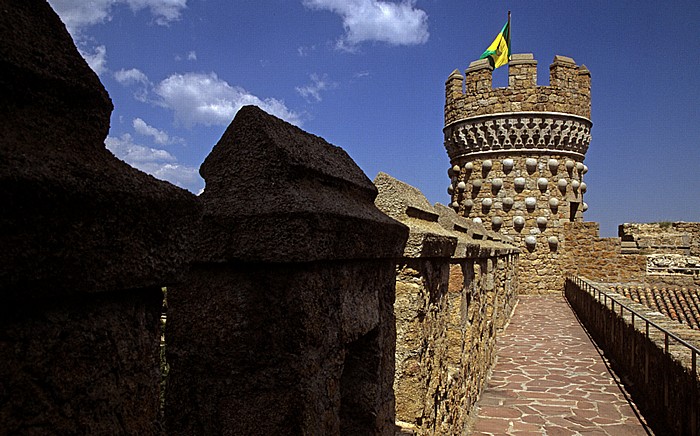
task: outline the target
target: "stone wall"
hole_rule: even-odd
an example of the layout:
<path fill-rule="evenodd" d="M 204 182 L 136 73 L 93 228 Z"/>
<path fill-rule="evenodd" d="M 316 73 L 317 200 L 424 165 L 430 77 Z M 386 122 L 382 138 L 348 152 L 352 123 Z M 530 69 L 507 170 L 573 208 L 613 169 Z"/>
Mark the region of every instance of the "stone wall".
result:
<path fill-rule="evenodd" d="M 381 172 L 374 181 L 380 191 L 376 201 L 381 210 L 410 227 L 410 234 L 402 259 L 398 262 L 395 307 L 397 336 L 395 389 L 397 422 L 406 434 L 463 434 L 477 399 L 486 382 L 495 354 L 496 333 L 507 324 L 515 304 L 517 291 L 517 249 L 501 236 L 459 216 L 452 209 L 441 205 L 431 206 L 420 191 Z"/>
<path fill-rule="evenodd" d="M 566 296 L 581 321 L 611 362 L 614 370 L 623 379 L 635 402 L 656 434 L 698 434 L 700 430 L 699 409 L 700 385 L 690 350 L 669 337 L 667 346 L 665 334 L 651 326 L 638 316 L 633 317 L 627 309 L 620 316 L 620 304 L 613 307 L 610 298 L 606 298 L 592 289 L 597 288 L 648 319 L 657 325 L 696 347 L 700 346 L 700 333 L 669 319 L 660 313 L 651 313 L 648 308 L 611 291 L 606 285 L 579 279 L 566 281 Z"/>
<path fill-rule="evenodd" d="M 183 283 L 168 289 L 167 357 L 170 369 L 166 392 L 166 428 L 169 435 L 214 434 L 361 434 L 394 435 L 394 399 L 393 388 L 395 329 L 393 310 L 396 259 L 402 252 L 408 229 L 380 212 L 373 203 L 377 190 L 343 150 L 251 106 L 242 108 L 200 169 L 207 186 L 200 197 L 204 207 L 203 224 L 193 265 Z"/>
<path fill-rule="evenodd" d="M 472 62 L 463 77 L 458 70 L 453 71 L 446 82 L 445 124 L 449 125 L 457 120 L 480 115 L 513 112 L 555 112 L 572 114 L 585 118 L 590 118 L 590 92 L 591 88 L 590 73 L 585 66 L 577 66 L 571 57 L 556 56 L 550 67 L 550 86 L 537 86 L 537 62 L 531 54 L 513 54 L 509 63 L 509 87 L 492 89 L 492 68 L 486 58 Z"/>
<path fill-rule="evenodd" d="M 200 211 L 194 195 L 131 168 L 114 157 L 103 145 L 109 129 L 112 104 L 98 78 L 79 54 L 61 21 L 44 0 L 1 1 L 0 8 L 0 190 L 0 363 L 0 426 L 2 434 L 159 434 L 159 355 L 161 287 L 179 280 L 187 262 Z"/>
<path fill-rule="evenodd" d="M 622 238 L 599 238 L 598 223 L 565 223 L 561 246 L 564 254 L 560 259 L 561 269 L 557 279 L 559 284 L 565 275 L 581 275 L 597 281 L 613 283 L 631 283 L 650 286 L 700 286 L 700 276 L 696 271 L 700 263 L 696 256 L 690 256 L 675 254 L 668 255 L 660 254 L 669 251 L 676 254 L 681 248 L 688 250 L 695 240 L 692 231 L 700 227 L 700 223 L 681 223 L 673 228 L 686 229 L 684 234 L 674 230 L 667 232 L 656 224 L 626 224 L 621 227 Z M 684 245 L 657 244 L 654 248 L 648 247 L 643 250 L 626 250 L 626 242 L 634 237 L 643 244 L 649 244 L 651 238 L 657 241 L 679 241 Z M 680 257 L 675 265 L 682 271 L 678 272 L 652 269 L 650 259 L 675 259 L 674 255 Z M 520 280 L 527 282 L 528 278 L 524 275 Z M 654 233 L 647 229 L 653 229 Z"/>
<path fill-rule="evenodd" d="M 700 256 L 700 222 L 670 222 L 658 223 L 626 223 L 619 225 L 618 234 L 622 241 L 623 252 L 627 253 L 648 254 L 675 254 L 693 256 Z"/>

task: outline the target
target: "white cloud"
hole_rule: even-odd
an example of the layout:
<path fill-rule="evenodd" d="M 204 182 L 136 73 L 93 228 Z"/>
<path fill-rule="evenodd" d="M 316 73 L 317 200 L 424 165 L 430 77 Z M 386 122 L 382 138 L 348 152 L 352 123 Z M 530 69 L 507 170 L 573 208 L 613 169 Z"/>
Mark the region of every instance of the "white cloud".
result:
<path fill-rule="evenodd" d="M 150 83 L 149 79 L 143 72 L 135 68 L 133 68 L 128 70 L 122 69 L 119 70 L 114 73 L 114 77 L 117 82 L 125 86 L 136 84 L 141 84 L 146 85 Z"/>
<path fill-rule="evenodd" d="M 80 48 L 77 49 L 81 55 L 86 61 L 90 67 L 96 74 L 100 75 L 107 71 L 106 64 L 107 61 L 106 48 L 103 44 L 99 46 L 95 47 L 92 53 L 87 52 Z"/>
<path fill-rule="evenodd" d="M 123 86 L 127 86 L 138 85 L 133 94 L 135 99 L 142 102 L 146 102 L 148 98 L 148 94 L 151 83 L 147 76 L 141 71 L 135 68 L 127 70 L 121 69 L 113 73 L 115 80 Z"/>
<path fill-rule="evenodd" d="M 241 87 L 229 85 L 226 81 L 219 79 L 214 72 L 208 74 L 200 73 L 172 74 L 155 86 L 154 92 L 159 96 L 158 104 L 172 110 L 176 121 L 189 127 L 199 123 L 207 126 L 216 125 L 228 125 L 241 107 L 245 105 L 254 105 L 293 124 L 300 125 L 302 120 L 298 114 L 288 109 L 282 101 L 272 98 L 261 99 L 249 93 Z"/>
<path fill-rule="evenodd" d="M 187 55 L 187 60 L 193 60 L 191 61 L 197 60 L 197 56 L 195 51 L 189 51 Z"/>
<path fill-rule="evenodd" d="M 338 47 L 351 50 L 357 45 L 366 41 L 376 41 L 383 42 L 393 45 L 413 45 L 426 43 L 429 37 L 428 26 L 428 17 L 424 10 L 415 8 L 415 0 L 403 0 L 396 2 L 377 0 L 302 0 L 304 5 L 309 8 L 319 10 L 328 10 L 342 17 L 345 34 L 338 42 Z"/>
<path fill-rule="evenodd" d="M 295 87 L 296 91 L 308 101 L 312 100 L 318 102 L 322 100 L 320 93 L 328 90 L 337 88 L 338 84 L 334 82 L 329 82 L 326 74 L 321 77 L 316 74 L 311 74 L 310 77 L 312 83 L 299 87 Z"/>
<path fill-rule="evenodd" d="M 135 144 L 130 134 L 124 134 L 119 137 L 108 136 L 105 140 L 106 147 L 117 157 L 130 165 L 159 179 L 167 181 L 194 193 L 201 192 L 204 182 L 198 173 L 198 168 L 179 164 L 174 156 L 165 150 L 150 148 Z"/>
<path fill-rule="evenodd" d="M 164 25 L 180 19 L 182 11 L 187 7 L 187 0 L 49 0 L 50 4 L 60 17 L 75 39 L 79 34 L 82 28 L 108 21 L 112 18 L 112 9 L 116 6 L 122 4 L 126 5 L 134 12 L 148 8 L 157 24 Z"/>
<path fill-rule="evenodd" d="M 167 145 L 170 141 L 169 135 L 167 133 L 149 125 L 144 121 L 140 118 L 135 118 L 133 121 L 133 125 L 135 132 L 141 135 L 153 137 L 155 143 L 162 145 Z"/>

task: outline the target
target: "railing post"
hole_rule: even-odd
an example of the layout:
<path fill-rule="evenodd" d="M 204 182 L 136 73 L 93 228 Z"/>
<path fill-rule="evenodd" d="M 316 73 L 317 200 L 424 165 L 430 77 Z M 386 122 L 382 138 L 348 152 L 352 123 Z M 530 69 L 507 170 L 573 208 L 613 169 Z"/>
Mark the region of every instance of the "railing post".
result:
<path fill-rule="evenodd" d="M 691 391 L 691 434 L 693 436 L 697 436 L 697 415 L 698 409 L 697 386 L 697 355 L 694 349 L 691 349 L 692 358 L 691 359 L 692 377 L 693 383 Z"/>
<path fill-rule="evenodd" d="M 664 370 L 664 407 L 668 407 L 669 401 L 669 380 L 668 373 Z M 668 332 L 664 330 L 664 349 L 666 354 L 668 354 L 669 342 L 668 336 Z"/>

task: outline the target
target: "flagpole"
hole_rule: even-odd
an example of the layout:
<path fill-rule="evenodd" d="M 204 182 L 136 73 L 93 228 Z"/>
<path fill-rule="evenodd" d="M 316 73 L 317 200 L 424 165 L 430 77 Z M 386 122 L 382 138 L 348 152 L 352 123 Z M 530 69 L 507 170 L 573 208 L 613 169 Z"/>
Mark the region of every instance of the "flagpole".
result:
<path fill-rule="evenodd" d="M 507 41 L 509 52 L 508 60 L 510 61 L 510 54 L 512 53 L 511 40 L 512 29 L 511 26 L 511 12 L 509 9 L 508 14 L 508 41 Z"/>

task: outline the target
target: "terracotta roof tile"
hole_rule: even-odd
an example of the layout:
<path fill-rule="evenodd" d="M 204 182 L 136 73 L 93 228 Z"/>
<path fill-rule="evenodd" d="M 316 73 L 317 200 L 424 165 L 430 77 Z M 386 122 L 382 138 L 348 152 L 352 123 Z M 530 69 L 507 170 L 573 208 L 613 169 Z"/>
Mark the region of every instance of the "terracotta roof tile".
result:
<path fill-rule="evenodd" d="M 637 286 L 620 286 L 615 287 L 615 291 L 641 304 L 643 304 L 653 310 L 664 314 L 670 318 L 692 328 L 700 330 L 700 288 L 662 288 L 662 289 Z"/>

